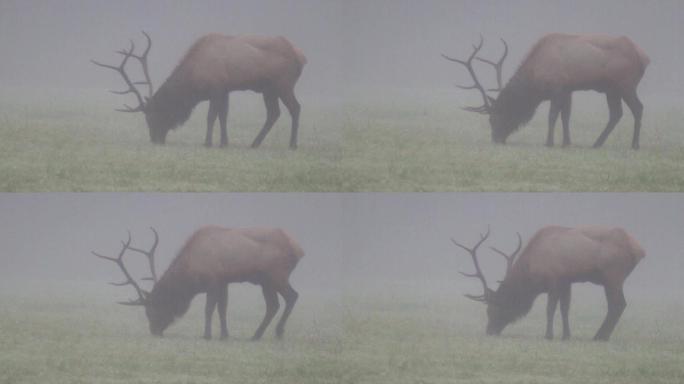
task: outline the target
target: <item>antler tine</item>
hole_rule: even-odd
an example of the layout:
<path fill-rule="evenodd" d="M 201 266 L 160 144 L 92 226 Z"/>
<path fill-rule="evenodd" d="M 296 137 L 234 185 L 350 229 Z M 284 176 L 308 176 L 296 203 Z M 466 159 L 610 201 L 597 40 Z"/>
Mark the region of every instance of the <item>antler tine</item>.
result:
<path fill-rule="evenodd" d="M 502 72 L 503 64 L 508 54 L 508 46 L 505 40 L 502 37 L 501 40 L 504 46 L 504 52 L 500 59 L 496 62 L 483 58 L 477 56 L 477 60 L 486 63 L 490 65 L 495 69 L 497 81 L 498 88 L 494 89 L 487 89 L 490 91 L 494 91 L 498 92 L 503 88 L 502 79 Z"/>
<path fill-rule="evenodd" d="M 152 246 L 149 251 L 144 250 L 136 247 L 128 246 L 129 250 L 140 253 L 147 257 L 151 272 L 151 278 L 143 278 L 143 280 L 151 280 L 155 283 L 158 281 L 154 261 L 154 255 L 159 242 L 159 236 L 156 230 L 152 227 L 150 227 L 154 235 L 154 241 Z"/>
<path fill-rule="evenodd" d="M 144 81 L 135 82 L 135 84 L 148 85 L 148 97 L 152 96 L 154 92 L 154 88 L 150 79 L 148 68 L 147 56 L 151 49 L 152 45 L 152 41 L 149 35 L 145 31 L 141 31 L 147 40 L 147 46 L 145 50 L 142 55 L 132 54 L 131 56 L 137 59 L 140 63 L 142 67 L 146 80 Z"/>
<path fill-rule="evenodd" d="M 122 247 L 117 257 L 113 257 L 102 255 L 94 251 L 91 251 L 92 254 L 100 258 L 111 261 L 118 265 L 127 280 L 119 283 L 110 283 L 111 285 L 120 286 L 130 285 L 134 287 L 140 299 L 127 302 L 120 302 L 121 304 L 134 305 L 140 305 L 144 304 L 147 293 L 143 290 L 140 287 L 135 281 L 126 268 L 123 260 L 126 250 L 130 249 L 131 237 L 130 231 L 128 231 L 128 238 L 126 242 L 122 241 Z"/>
<path fill-rule="evenodd" d="M 130 43 L 130 47 L 128 50 L 122 49 L 115 52 L 124 56 L 121 62 L 118 66 L 110 65 L 91 60 L 92 63 L 101 67 L 111 69 L 119 73 L 128 87 L 126 90 L 120 91 L 109 91 L 116 94 L 124 94 L 133 93 L 137 98 L 139 105 L 134 108 L 124 104 L 124 109 L 116 109 L 116 111 L 125 112 L 139 112 L 144 110 L 145 103 L 141 95 L 125 71 L 125 67 L 130 57 L 133 57 L 139 60 L 141 60 L 139 56 L 134 54 L 135 44 L 131 39 Z M 148 80 L 149 82 L 149 75 Z"/>
<path fill-rule="evenodd" d="M 461 60 L 442 54 L 442 57 L 450 61 L 458 63 L 466 67 L 473 80 L 473 85 L 469 86 L 456 86 L 462 89 L 476 89 L 480 92 L 483 99 L 483 105 L 479 107 L 465 107 L 464 110 L 485 114 L 489 113 L 491 106 L 488 96 L 484 88 L 478 79 L 474 70 L 472 63 L 483 46 L 484 40 L 481 34 L 480 36 L 480 40 L 477 45 L 473 44 L 473 51 L 467 60 Z"/>
<path fill-rule="evenodd" d="M 476 277 L 480 280 L 482 284 L 484 289 L 484 293 L 478 296 L 470 295 L 465 296 L 474 300 L 481 301 L 485 301 L 488 294 L 489 290 L 486 280 L 483 274 L 477 258 L 477 251 L 480 246 L 486 241 L 490 234 L 490 228 L 489 225 L 486 234 L 480 234 L 480 239 L 473 248 L 469 248 L 459 243 L 452 238 L 451 240 L 453 244 L 463 249 L 470 254 L 476 271 L 475 273 L 467 273 L 459 271 L 459 273 L 467 277 Z"/>
<path fill-rule="evenodd" d="M 490 250 L 491 249 L 502 256 L 506 259 L 507 264 L 506 275 L 509 272 L 515 260 L 515 258 L 521 249 L 522 245 L 522 238 L 519 232 L 516 232 L 519 241 L 516 250 L 510 255 L 508 255 L 502 251 L 494 247 L 490 247 Z"/>

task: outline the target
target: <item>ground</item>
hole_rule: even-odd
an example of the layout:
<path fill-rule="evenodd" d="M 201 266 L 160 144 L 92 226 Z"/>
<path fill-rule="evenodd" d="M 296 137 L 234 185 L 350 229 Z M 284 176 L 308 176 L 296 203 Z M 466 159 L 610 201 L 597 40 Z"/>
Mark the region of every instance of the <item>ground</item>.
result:
<path fill-rule="evenodd" d="M 531 123 L 512 136 L 505 146 L 491 144 L 486 117 L 460 110 L 459 93 L 451 90 L 432 91 L 392 90 L 364 92 L 334 101 L 303 95 L 299 150 L 289 151 L 289 117 L 285 111 L 260 149 L 252 150 L 249 146 L 261 127 L 265 114 L 258 95 L 240 92 L 232 97 L 229 121 L 230 147 L 204 149 L 206 103 L 198 106 L 188 123 L 170 134 L 165 146 L 151 145 L 142 115 L 113 112 L 120 99 L 107 96 L 102 90 L 28 91 L 15 92 L 4 89 L 0 93 L 0 184 L 1 191 L 328 191 L 342 192 L 377 191 L 684 191 L 684 133 L 678 126 L 684 112 L 674 104 L 644 99 L 646 106 L 640 151 L 631 151 L 632 118 L 628 111 L 603 148 L 597 150 L 590 148 L 608 120 L 605 102 L 599 94 L 588 94 L 588 101 L 576 100 L 571 121 L 573 144 L 570 148 L 545 148 L 547 105 L 542 105 Z M 555 142 L 561 142 L 559 121 Z"/>
<path fill-rule="evenodd" d="M 501 337 L 484 336 L 485 307 L 462 297 L 451 282 L 385 282 L 370 287 L 356 283 L 352 289 L 334 293 L 300 287 L 300 300 L 290 320 L 283 341 L 275 340 L 272 326 L 260 342 L 247 341 L 263 314 L 263 305 L 258 288 L 251 286 L 231 286 L 229 309 L 230 340 L 202 340 L 203 297 L 196 298 L 188 314 L 170 327 L 162 340 L 149 335 L 142 309 L 119 306 L 113 301 L 121 298 L 121 289 L 94 282 L 40 282 L 23 280 L 11 286 L 4 282 L 0 299 L 0 383 L 233 383 L 641 383 L 681 383 L 684 379 L 684 306 L 679 296 L 652 302 L 652 295 L 635 293 L 637 286 L 627 290 L 628 307 L 609 342 L 594 342 L 590 340 L 606 312 L 600 288 L 575 289 L 571 314 L 572 341 L 544 340 L 544 300 L 539 300 L 528 316 L 505 330 Z M 561 319 L 557 319 L 557 336 Z"/>

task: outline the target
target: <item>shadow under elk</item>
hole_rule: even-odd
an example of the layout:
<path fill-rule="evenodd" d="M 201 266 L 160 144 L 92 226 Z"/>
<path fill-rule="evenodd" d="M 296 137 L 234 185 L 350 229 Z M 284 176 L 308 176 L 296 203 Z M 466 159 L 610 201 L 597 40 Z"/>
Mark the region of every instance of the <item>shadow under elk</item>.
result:
<path fill-rule="evenodd" d="M 505 144 L 508 136 L 531 120 L 541 101 L 550 100 L 546 146 L 553 146 L 555 124 L 560 113 L 563 127 L 563 147 L 571 144 L 569 129 L 572 91 L 591 90 L 606 94 L 609 113 L 609 120 L 606 127 L 593 145 L 594 149 L 601 147 L 622 116 L 622 100 L 626 103 L 634 116 L 633 149 L 638 149 L 643 107 L 637 95 L 637 87 L 650 60 L 643 50 L 628 38 L 599 35 L 576 35 L 553 33 L 544 36 L 536 43 L 506 85 L 502 86 L 502 67 L 508 52 L 508 46 L 503 39 L 504 53 L 497 63 L 477 56 L 483 45 L 482 36 L 478 45 L 473 45 L 473 52 L 465 61 L 442 55 L 446 59 L 464 66 L 474 81 L 472 86 L 457 86 L 466 90 L 477 89 L 483 98 L 483 105 L 479 107 L 464 107 L 468 111 L 489 115 L 492 142 Z M 500 92 L 498 98 L 490 97 L 477 77 L 473 64 L 474 59 L 492 66 L 496 71 L 497 87 L 488 91 Z"/>
<path fill-rule="evenodd" d="M 295 95 L 294 88 L 307 61 L 302 52 L 283 37 L 257 36 L 252 35 L 232 36 L 209 34 L 200 38 L 193 44 L 162 86 L 155 93 L 149 75 L 147 57 L 152 45 L 151 37 L 143 31 L 148 45 L 142 54 L 136 54 L 133 40 L 128 50 L 116 51 L 124 57 L 118 66 L 106 64 L 91 60 L 96 65 L 116 71 L 120 74 L 128 88 L 122 91 L 111 91 L 117 94 L 134 94 L 138 103 L 137 107 L 124 106 L 121 112 L 143 112 L 149 129 L 149 136 L 153 143 L 164 144 L 168 132 L 186 122 L 195 106 L 202 101 L 209 100 L 205 146 L 211 147 L 215 120 L 219 118 L 221 147 L 228 145 L 227 122 L 229 95 L 230 91 L 251 90 L 262 94 L 267 112 L 266 122 L 252 144 L 252 149 L 259 146 L 280 115 L 279 99 L 287 107 L 292 119 L 291 125 L 290 148 L 296 150 L 300 111 L 301 107 Z M 132 81 L 126 71 L 126 65 L 131 58 L 138 60 L 142 67 L 145 81 Z M 144 98 L 135 85 L 148 85 L 148 96 Z"/>
<path fill-rule="evenodd" d="M 491 249 L 504 257 L 507 263 L 505 276 L 496 291 L 489 288 L 481 269 L 477 255 L 478 248 L 486 241 L 490 233 L 489 228 L 472 249 L 452 240 L 453 244 L 470 253 L 475 269 L 474 273 L 459 272 L 468 277 L 477 277 L 481 282 L 485 292 L 481 295 L 464 295 L 470 299 L 487 304 L 488 321 L 485 332 L 489 335 L 499 335 L 507 325 L 526 315 L 530 310 L 537 296 L 543 293 L 548 293 L 546 339 L 553 339 L 553 321 L 557 305 L 560 300 L 563 329 L 563 339 L 568 339 L 570 335 L 568 315 L 571 295 L 571 284 L 578 282 L 590 282 L 604 287 L 608 309 L 607 315 L 593 339 L 607 341 L 626 307 L 623 291 L 623 285 L 626 278 L 645 255 L 644 251 L 633 237 L 620 228 L 594 226 L 571 228 L 556 226 L 546 226 L 538 231 L 527 244 L 518 258 L 516 258 L 522 247 L 522 239 L 518 233 L 518 248 L 510 255 L 492 247 Z"/>
<path fill-rule="evenodd" d="M 259 340 L 279 309 L 278 293 L 285 299 L 285 308 L 276 327 L 276 336 L 281 339 L 287 321 L 299 295 L 289 283 L 289 276 L 304 254 L 297 242 L 284 231 L 276 228 L 239 228 L 231 229 L 208 225 L 196 231 L 186 243 L 161 278 L 157 279 L 154 262 L 154 254 L 159 241 L 159 236 L 153 227 L 154 242 L 149 251 L 132 247 L 130 232 L 117 257 L 105 256 L 92 251 L 95 256 L 117 263 L 126 278 L 122 283 L 111 283 L 118 286 L 132 285 L 137 292 L 138 299 L 119 303 L 126 305 L 144 306 L 149 323 L 150 333 L 160 337 L 172 322 L 186 313 L 192 300 L 197 294 L 206 293 L 204 339 L 211 339 L 212 315 L 218 306 L 222 340 L 228 337 L 226 317 L 228 283 L 247 282 L 261 286 L 266 305 L 266 314 L 251 340 Z M 152 276 L 144 279 L 154 281 L 154 286 L 150 292 L 143 290 L 126 268 L 123 258 L 128 250 L 146 255 Z"/>

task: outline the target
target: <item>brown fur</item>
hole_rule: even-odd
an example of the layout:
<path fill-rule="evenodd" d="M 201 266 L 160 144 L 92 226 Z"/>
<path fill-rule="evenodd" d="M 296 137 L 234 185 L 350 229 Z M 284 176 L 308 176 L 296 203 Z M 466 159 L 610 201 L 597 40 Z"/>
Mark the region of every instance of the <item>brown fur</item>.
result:
<path fill-rule="evenodd" d="M 639 134 L 643 107 L 637 96 L 637 87 L 650 61 L 645 52 L 627 37 L 616 37 L 601 35 L 573 35 L 554 33 L 542 37 L 533 47 L 509 82 L 492 105 L 490 116 L 493 141 L 504 143 L 509 135 L 530 120 L 539 104 L 546 99 L 551 101 L 547 145 L 553 146 L 553 132 L 557 116 L 561 114 L 563 126 L 563 145 L 570 145 L 569 128 L 569 118 L 571 107 L 571 93 L 578 90 L 593 90 L 607 95 L 611 117 L 607 127 L 593 146 L 598 147 L 602 145 L 622 115 L 621 101 L 624 100 L 634 114 L 635 122 L 634 134 L 632 146 L 637 150 L 639 143 Z"/>
<path fill-rule="evenodd" d="M 491 291 L 487 297 L 489 321 L 487 329 L 489 334 L 498 334 L 507 324 L 524 315 L 529 311 L 536 297 L 542 293 L 548 293 L 549 297 L 547 330 L 546 334 L 547 338 L 553 338 L 553 318 L 557 302 L 560 298 L 564 329 L 562 337 L 569 338 L 568 312 L 571 284 L 577 282 L 590 282 L 604 286 L 608 302 L 608 314 L 603 324 L 595 336 L 596 340 L 608 340 L 625 306 L 623 287 L 624 281 L 645 254 L 639 243 L 623 229 L 597 226 L 572 228 L 548 226 L 541 229 L 534 235 L 510 269 L 497 291 Z"/>
<path fill-rule="evenodd" d="M 234 282 L 248 282 L 262 286 L 267 304 L 267 314 L 253 338 L 259 339 L 277 311 L 278 301 L 276 292 L 284 297 L 287 306 L 276 328 L 277 335 L 282 336 L 287 318 L 298 296 L 289 283 L 290 274 L 304 254 L 297 242 L 281 229 L 261 228 L 241 228 L 233 229 L 210 226 L 200 229 L 193 234 L 148 296 L 146 305 L 151 331 L 155 334 L 161 335 L 165 328 L 177 317 L 181 316 L 186 312 L 193 297 L 200 293 L 207 293 L 205 337 L 211 338 L 211 319 L 215 306 L 219 306 L 219 315 L 221 322 L 221 337 L 227 337 L 226 317 L 227 285 Z"/>
<path fill-rule="evenodd" d="M 231 91 L 250 90 L 263 94 L 268 114 L 267 122 L 253 143 L 253 148 L 259 145 L 279 116 L 278 99 L 282 100 L 292 116 L 292 128 L 290 146 L 296 148 L 298 123 L 300 107 L 294 93 L 294 87 L 307 61 L 302 52 L 283 37 L 253 36 L 229 36 L 218 34 L 209 34 L 198 39 L 191 47 L 166 81 L 147 103 L 144 110 L 153 142 L 164 143 L 168 131 L 184 123 L 199 102 L 209 99 L 210 107 L 207 122 L 207 133 L 205 144 L 211 147 L 213 124 L 218 116 L 221 127 L 221 145 L 227 145 L 228 141 L 226 129 L 228 106 L 228 95 Z"/>

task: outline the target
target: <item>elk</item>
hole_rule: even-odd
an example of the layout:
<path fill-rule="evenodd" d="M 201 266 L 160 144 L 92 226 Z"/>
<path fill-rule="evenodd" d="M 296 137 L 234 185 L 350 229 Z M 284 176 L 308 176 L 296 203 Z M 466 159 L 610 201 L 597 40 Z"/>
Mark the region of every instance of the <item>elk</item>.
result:
<path fill-rule="evenodd" d="M 204 339 L 211 339 L 211 324 L 214 311 L 218 307 L 222 340 L 228 337 L 226 318 L 228 283 L 247 282 L 261 286 L 266 305 L 266 314 L 251 340 L 259 340 L 279 309 L 278 293 L 284 298 L 285 308 L 276 327 L 276 336 L 281 339 L 288 318 L 299 296 L 289 283 L 289 276 L 304 254 L 298 243 L 281 228 L 224 228 L 216 226 L 207 226 L 196 231 L 189 239 L 163 275 L 157 280 L 154 264 L 154 254 L 159 241 L 158 233 L 153 227 L 154 243 L 148 251 L 132 246 L 130 231 L 117 257 L 111 257 L 92 252 L 95 256 L 116 263 L 124 274 L 125 281 L 111 284 L 118 286 L 132 285 L 137 293 L 138 299 L 118 303 L 126 305 L 144 306 L 151 334 L 161 337 L 172 321 L 186 313 L 192 300 L 197 294 L 206 293 Z M 142 289 L 126 268 L 123 257 L 128 250 L 147 256 L 152 276 L 144 279 L 154 281 L 153 289 L 149 292 Z"/>
<path fill-rule="evenodd" d="M 229 92 L 239 90 L 251 90 L 262 94 L 267 112 L 267 119 L 251 146 L 255 148 L 259 146 L 280 115 L 279 99 L 285 105 L 291 116 L 290 149 L 296 149 L 300 112 L 301 108 L 294 92 L 294 87 L 307 61 L 302 52 L 282 36 L 275 37 L 246 35 L 242 36 L 229 36 L 218 34 L 209 34 L 200 38 L 193 44 L 162 86 L 155 93 L 149 74 L 147 60 L 152 44 L 150 36 L 143 31 L 148 45 L 142 54 L 135 53 L 135 45 L 131 39 L 129 49 L 116 51 L 124 57 L 118 66 L 106 64 L 91 60 L 96 65 L 116 71 L 121 75 L 127 87 L 124 91 L 111 91 L 116 94 L 133 94 L 138 102 L 136 107 L 125 106 L 117 112 L 143 112 L 148 126 L 151 142 L 164 145 L 168 132 L 186 122 L 195 106 L 202 101 L 209 100 L 205 146 L 211 147 L 214 123 L 218 116 L 220 126 L 220 147 L 228 146 L 227 123 Z M 145 81 L 132 81 L 126 71 L 126 65 L 131 58 L 136 59 L 142 67 Z M 148 96 L 144 98 L 135 85 L 148 85 Z"/>
<path fill-rule="evenodd" d="M 485 291 L 482 295 L 465 294 L 467 298 L 487 304 L 488 321 L 485 332 L 489 335 L 499 335 L 507 325 L 526 315 L 530 310 L 537 296 L 543 293 L 548 293 L 546 339 L 553 339 L 553 321 L 557 305 L 560 300 L 563 329 L 562 339 L 569 339 L 570 335 L 568 316 L 571 294 L 571 284 L 578 282 L 590 282 L 604 287 L 608 309 L 606 317 L 593 339 L 607 341 L 627 305 L 622 291 L 625 280 L 645 254 L 637 241 L 621 228 L 594 226 L 572 228 L 557 226 L 547 226 L 536 232 L 517 259 L 516 258 L 522 247 L 522 239 L 519 233 L 517 249 L 509 255 L 495 248 L 490 248 L 505 258 L 507 265 L 505 276 L 496 291 L 489 288 L 477 256 L 477 250 L 487 239 L 490 233 L 489 229 L 471 249 L 451 239 L 453 243 L 470 254 L 475 268 L 475 273 L 459 272 L 465 276 L 479 278 Z"/>
<path fill-rule="evenodd" d="M 571 144 L 569 129 L 572 91 L 591 90 L 606 94 L 609 116 L 607 125 L 594 144 L 594 148 L 601 147 L 622 116 L 622 100 L 630 109 L 634 118 L 632 149 L 638 149 L 643 107 L 637 93 L 637 87 L 650 61 L 644 51 L 627 37 L 616 37 L 601 35 L 576 35 L 553 33 L 544 36 L 536 43 L 506 85 L 502 86 L 502 67 L 508 52 L 508 46 L 503 38 L 504 52 L 497 62 L 477 56 L 483 45 L 482 36 L 466 61 L 442 55 L 447 60 L 463 65 L 473 79 L 473 86 L 457 86 L 466 90 L 477 89 L 483 98 L 483 106 L 462 108 L 468 111 L 489 115 L 492 142 L 505 144 L 508 136 L 530 121 L 541 102 L 550 100 L 546 146 L 552 147 L 554 143 L 554 130 L 557 119 L 560 113 L 563 127 L 563 147 Z M 477 77 L 473 65 L 474 59 L 492 66 L 496 72 L 497 88 L 486 90 Z M 500 92 L 498 98 L 491 97 L 486 91 Z"/>

